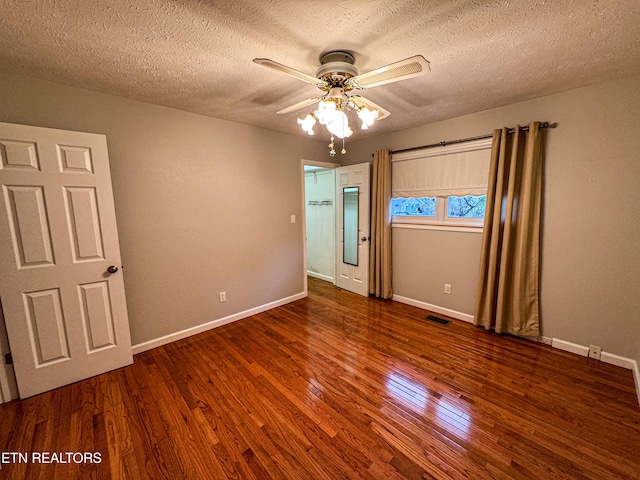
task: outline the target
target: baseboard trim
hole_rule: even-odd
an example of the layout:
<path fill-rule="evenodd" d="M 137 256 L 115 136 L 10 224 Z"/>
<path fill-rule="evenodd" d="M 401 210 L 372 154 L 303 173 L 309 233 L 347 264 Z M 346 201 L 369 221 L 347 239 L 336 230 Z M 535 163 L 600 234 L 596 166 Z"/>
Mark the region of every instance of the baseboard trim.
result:
<path fill-rule="evenodd" d="M 442 307 L 413 299 L 397 295 L 393 295 L 392 300 L 427 310 L 432 312 L 437 313 L 470 323 L 473 323 L 474 316 L 465 313 Z"/>
<path fill-rule="evenodd" d="M 551 344 L 552 347 L 582 356 L 587 357 L 589 356 L 589 347 L 565 341 L 553 337 Z M 633 369 L 635 364 L 637 369 L 637 362 L 632 359 L 603 351 L 601 354 L 600 361 L 610 364 L 628 369 Z"/>
<path fill-rule="evenodd" d="M 638 364 L 638 362 L 634 360 L 633 363 L 633 370 L 635 383 L 639 407 L 640 405 L 640 372 Z"/>
<path fill-rule="evenodd" d="M 620 356 L 607 352 L 601 352 L 601 357 L 600 359 L 602 362 L 614 365 L 633 370 L 635 363 L 637 369 L 637 362 L 632 359 Z"/>
<path fill-rule="evenodd" d="M 334 278 L 329 276 L 314 272 L 308 271 L 307 270 L 307 275 L 309 276 L 332 283 L 336 283 L 335 282 Z"/>
<path fill-rule="evenodd" d="M 587 357 L 589 352 L 589 348 L 585 346 L 561 340 L 556 338 L 552 338 L 551 346 L 558 349 L 579 355 Z"/>
<path fill-rule="evenodd" d="M 164 336 L 159 338 L 133 345 L 132 350 L 134 355 L 161 346 L 228 324 L 251 316 L 292 302 L 306 297 L 307 295 L 304 291 L 295 295 L 272 302 L 228 316 L 170 334 Z"/>

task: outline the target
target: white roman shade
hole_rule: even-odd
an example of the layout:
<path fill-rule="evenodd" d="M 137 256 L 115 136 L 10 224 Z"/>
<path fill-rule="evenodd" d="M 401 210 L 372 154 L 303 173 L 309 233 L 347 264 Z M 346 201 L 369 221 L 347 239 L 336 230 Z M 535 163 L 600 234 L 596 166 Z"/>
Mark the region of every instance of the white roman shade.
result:
<path fill-rule="evenodd" d="M 392 198 L 461 196 L 468 195 L 486 195 L 492 139 L 488 138 L 476 141 L 393 154 L 392 161 Z"/>

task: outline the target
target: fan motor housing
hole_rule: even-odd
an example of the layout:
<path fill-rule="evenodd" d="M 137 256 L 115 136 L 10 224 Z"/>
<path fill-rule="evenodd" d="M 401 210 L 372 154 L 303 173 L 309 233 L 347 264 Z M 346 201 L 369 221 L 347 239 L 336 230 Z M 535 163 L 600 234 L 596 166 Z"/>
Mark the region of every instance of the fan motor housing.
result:
<path fill-rule="evenodd" d="M 320 61 L 322 65 L 333 62 L 344 62 L 353 65 L 355 62 L 355 57 L 350 53 L 345 51 L 338 50 L 334 51 L 330 51 L 320 56 Z"/>
<path fill-rule="evenodd" d="M 316 72 L 316 77 L 326 80 L 333 84 L 339 83 L 347 79 L 358 75 L 359 73 L 358 69 L 354 66 L 355 60 L 354 56 L 348 52 L 342 51 L 330 51 L 321 56 L 320 60 L 322 65 Z M 331 81 L 332 78 L 333 78 L 339 82 Z"/>

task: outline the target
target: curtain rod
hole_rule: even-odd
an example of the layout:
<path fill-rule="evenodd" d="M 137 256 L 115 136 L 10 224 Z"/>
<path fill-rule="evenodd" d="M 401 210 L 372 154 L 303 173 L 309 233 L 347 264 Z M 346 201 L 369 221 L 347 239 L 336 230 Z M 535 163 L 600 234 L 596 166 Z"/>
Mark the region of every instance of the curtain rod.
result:
<path fill-rule="evenodd" d="M 467 142 L 484 139 L 491 138 L 493 137 L 493 134 L 484 135 L 447 141 L 440 141 L 442 142 L 427 145 L 391 151 L 390 153 L 398 153 L 411 151 L 428 148 L 439 147 L 443 147 L 447 145 Z M 539 128 L 555 128 L 555 124 L 551 124 L 548 122 L 542 122 Z M 520 129 L 522 131 L 528 131 L 530 127 L 525 126 Z M 515 129 L 510 129 L 506 132 L 510 134 L 515 133 Z M 372 153 L 372 158 L 374 155 Z"/>

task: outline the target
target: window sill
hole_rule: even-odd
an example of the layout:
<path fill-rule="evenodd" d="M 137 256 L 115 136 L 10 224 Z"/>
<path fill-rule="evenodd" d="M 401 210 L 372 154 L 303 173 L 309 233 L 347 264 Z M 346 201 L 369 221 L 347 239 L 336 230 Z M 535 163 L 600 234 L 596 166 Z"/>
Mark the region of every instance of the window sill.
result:
<path fill-rule="evenodd" d="M 391 226 L 392 228 L 413 229 L 422 230 L 445 231 L 482 234 L 483 232 L 483 225 L 454 224 L 448 223 L 433 223 L 401 222 L 392 222 Z"/>

